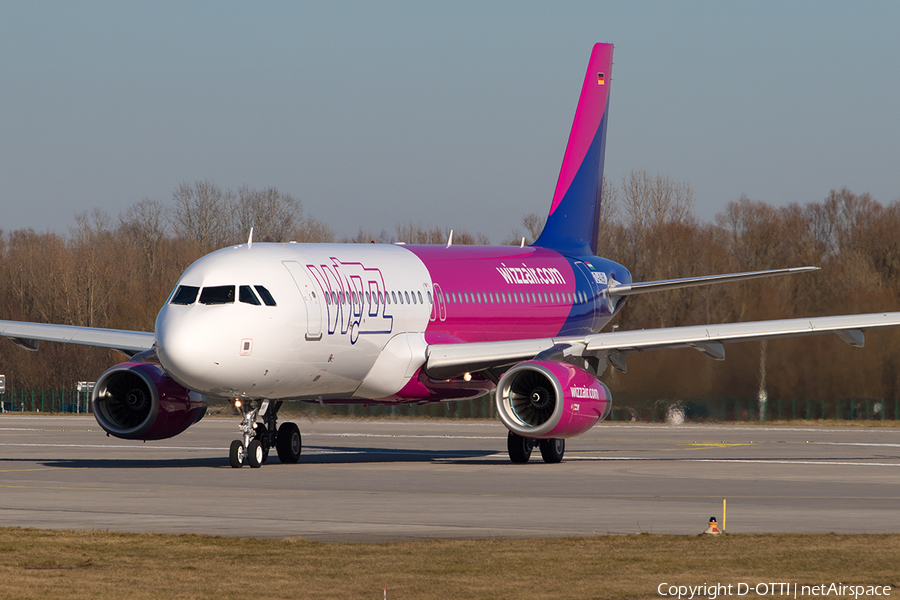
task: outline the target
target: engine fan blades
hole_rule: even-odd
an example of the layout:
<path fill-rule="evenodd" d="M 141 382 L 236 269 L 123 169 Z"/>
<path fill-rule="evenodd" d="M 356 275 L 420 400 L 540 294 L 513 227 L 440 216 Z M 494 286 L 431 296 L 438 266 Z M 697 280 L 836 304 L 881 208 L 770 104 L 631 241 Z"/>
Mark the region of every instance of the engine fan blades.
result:
<path fill-rule="evenodd" d="M 138 375 L 128 372 L 123 372 L 114 377 L 110 382 L 101 398 L 106 405 L 109 416 L 124 429 L 129 429 L 140 425 L 146 418 L 151 410 L 152 400 L 149 389 L 143 379 Z"/>
<path fill-rule="evenodd" d="M 510 404 L 517 417 L 528 425 L 535 427 L 544 423 L 551 417 L 556 405 L 556 396 L 552 384 L 540 373 L 531 370 L 527 370 L 516 376 L 510 387 Z"/>

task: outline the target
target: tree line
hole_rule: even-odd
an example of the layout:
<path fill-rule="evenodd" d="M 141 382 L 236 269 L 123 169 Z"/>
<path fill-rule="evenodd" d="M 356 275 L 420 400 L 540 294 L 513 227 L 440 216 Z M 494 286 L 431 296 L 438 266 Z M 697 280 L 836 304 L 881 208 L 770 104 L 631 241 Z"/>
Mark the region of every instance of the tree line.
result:
<path fill-rule="evenodd" d="M 636 169 L 617 184 L 604 179 L 597 254 L 624 264 L 638 281 L 808 265 L 822 267 L 817 273 L 651 294 L 631 298 L 614 322 L 621 330 L 897 310 L 900 298 L 900 199 L 886 205 L 849 189 L 833 190 L 822 201 L 778 207 L 742 196 L 708 223 L 694 216 L 694 193 L 687 183 Z M 450 228 L 401 222 L 393 232 L 360 230 L 355 236 L 338 239 L 328 225 L 307 214 L 300 200 L 275 188 L 223 190 L 210 181 L 180 184 L 169 203 L 144 198 L 114 218 L 98 209 L 77 215 L 67 235 L 24 229 L 0 233 L 0 303 L 2 319 L 152 331 L 156 314 L 182 271 L 197 258 L 217 248 L 246 242 L 251 226 L 254 241 L 267 241 L 447 244 Z M 833 335 L 726 345 L 726 362 L 711 361 L 692 349 L 629 355 L 627 373 L 610 372 L 605 379 L 620 398 L 756 397 L 762 382 L 770 398 L 875 398 L 894 402 L 900 395 L 900 331 L 868 332 L 866 350 L 852 349 Z M 91 380 L 123 358 L 117 352 L 44 342 L 39 352 L 26 352 L 5 341 L 0 344 L 0 372 L 7 374 L 7 387 L 18 389 L 71 389 L 78 380 Z M 546 217 L 529 213 L 502 243 L 531 243 L 539 235 Z M 455 230 L 453 244 L 489 244 L 483 233 Z"/>

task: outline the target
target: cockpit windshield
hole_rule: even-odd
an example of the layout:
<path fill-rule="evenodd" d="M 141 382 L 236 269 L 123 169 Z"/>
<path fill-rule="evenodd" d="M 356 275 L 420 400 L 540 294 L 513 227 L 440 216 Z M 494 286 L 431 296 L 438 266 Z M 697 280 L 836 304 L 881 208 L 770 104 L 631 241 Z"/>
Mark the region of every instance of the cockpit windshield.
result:
<path fill-rule="evenodd" d="M 235 286 L 231 285 L 229 286 L 224 286 L 204 287 L 200 294 L 200 302 L 207 305 L 233 303 L 235 299 Z"/>
<path fill-rule="evenodd" d="M 171 301 L 172 304 L 189 305 L 195 302 L 199 289 L 198 287 L 181 285 L 178 288 Z"/>
<path fill-rule="evenodd" d="M 205 287 L 201 289 L 195 286 L 179 285 L 172 297 L 170 303 L 180 305 L 191 305 L 196 301 L 199 293 L 199 302 L 206 305 L 231 304 L 235 302 L 235 285 L 230 285 Z M 270 292 L 262 285 L 240 285 L 238 289 L 238 298 L 239 302 L 256 306 L 264 305 L 269 306 L 276 306 L 276 302 Z"/>

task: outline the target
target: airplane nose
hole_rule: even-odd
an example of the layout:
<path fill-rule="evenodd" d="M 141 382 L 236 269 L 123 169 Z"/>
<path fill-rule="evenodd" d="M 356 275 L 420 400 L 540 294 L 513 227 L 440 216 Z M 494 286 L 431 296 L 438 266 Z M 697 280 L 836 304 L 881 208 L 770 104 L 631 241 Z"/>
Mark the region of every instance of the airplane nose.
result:
<path fill-rule="evenodd" d="M 215 379 L 218 357 L 216 350 L 215 330 L 208 330 L 203 315 L 193 314 L 190 308 L 177 307 L 179 315 L 169 306 L 161 311 L 156 323 L 157 355 L 164 369 L 175 381 L 192 390 L 209 393 Z"/>

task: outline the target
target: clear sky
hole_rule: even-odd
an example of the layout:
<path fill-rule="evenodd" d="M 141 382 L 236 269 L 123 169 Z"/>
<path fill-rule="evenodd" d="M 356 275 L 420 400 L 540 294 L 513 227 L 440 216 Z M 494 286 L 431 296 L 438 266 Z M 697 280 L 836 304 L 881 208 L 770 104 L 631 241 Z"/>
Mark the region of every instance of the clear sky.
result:
<path fill-rule="evenodd" d="M 365 229 L 392 231 L 398 220 L 483 231 L 497 244 L 528 213 L 548 210 L 592 43 L 615 43 L 605 175 L 617 181 L 635 167 L 690 183 L 697 196 L 696 214 L 706 221 L 742 194 L 777 205 L 822 200 L 830 189 L 845 186 L 886 203 L 900 198 L 900 3 L 896 2 L 430 2 L 4 2 L 0 9 L 0 229 L 32 228 L 66 233 L 75 214 L 98 206 L 113 216 L 144 197 L 168 202 L 177 184 L 209 178 L 223 188 L 274 186 L 301 199 L 308 213 L 327 222 L 341 236 Z"/>

